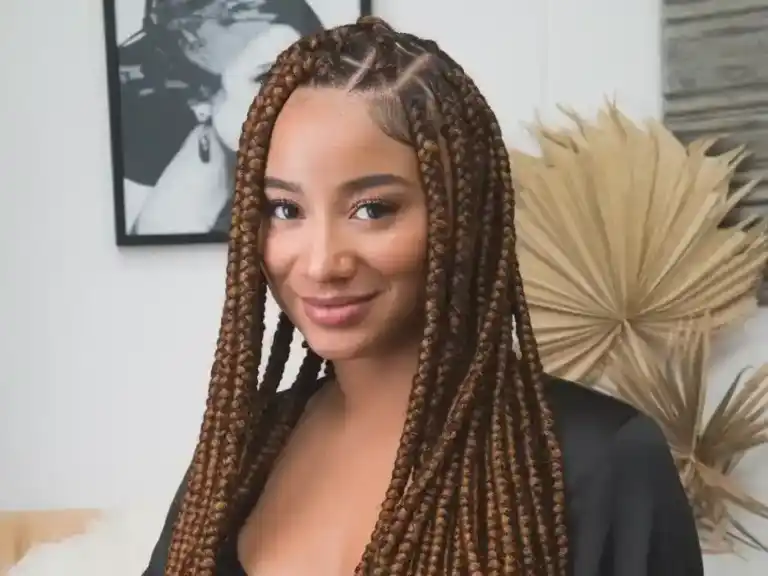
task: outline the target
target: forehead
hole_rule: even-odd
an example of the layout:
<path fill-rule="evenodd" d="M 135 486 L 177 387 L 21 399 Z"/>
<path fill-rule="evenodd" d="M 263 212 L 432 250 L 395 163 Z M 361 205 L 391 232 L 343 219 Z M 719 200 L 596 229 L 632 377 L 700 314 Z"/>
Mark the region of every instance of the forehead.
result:
<path fill-rule="evenodd" d="M 276 120 L 269 147 L 266 171 L 269 176 L 287 179 L 306 185 L 317 184 L 334 186 L 344 181 L 374 173 L 392 173 L 411 179 L 418 177 L 416 156 L 412 148 L 387 136 L 373 119 L 371 112 L 372 99 L 368 96 L 331 88 L 299 88 L 289 98 Z"/>

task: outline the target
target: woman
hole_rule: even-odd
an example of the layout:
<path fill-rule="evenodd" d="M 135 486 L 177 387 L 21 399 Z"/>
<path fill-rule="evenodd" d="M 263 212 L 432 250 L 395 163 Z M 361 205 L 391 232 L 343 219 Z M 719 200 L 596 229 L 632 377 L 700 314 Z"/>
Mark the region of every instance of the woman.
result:
<path fill-rule="evenodd" d="M 394 31 L 379 19 L 366 19 L 298 41 L 280 55 L 252 106 L 241 139 L 230 242 L 226 302 L 205 417 L 193 462 L 174 502 L 145 576 L 412 574 L 456 575 L 701 576 L 701 555 L 692 516 L 663 435 L 649 419 L 620 402 L 542 373 L 514 250 L 513 193 L 506 151 L 495 116 L 467 74 L 432 42 Z M 302 368 L 290 390 L 277 394 L 295 328 L 305 337 L 308 346 Z M 262 377 L 263 320 L 267 288 L 283 310 Z"/>

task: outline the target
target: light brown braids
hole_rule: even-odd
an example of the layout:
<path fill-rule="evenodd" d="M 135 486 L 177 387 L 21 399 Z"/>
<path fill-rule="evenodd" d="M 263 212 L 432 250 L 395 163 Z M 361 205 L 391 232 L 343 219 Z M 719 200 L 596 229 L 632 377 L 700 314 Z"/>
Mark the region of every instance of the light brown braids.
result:
<path fill-rule="evenodd" d="M 263 375 L 258 373 L 263 348 L 266 289 L 257 241 L 262 218 L 263 182 L 268 147 L 275 120 L 292 91 L 302 85 L 334 87 L 369 95 L 372 114 L 387 134 L 415 147 L 429 214 L 424 334 L 407 416 L 390 483 L 377 524 L 356 572 L 360 575 L 493 575 L 565 576 L 568 556 L 561 454 L 544 392 L 543 375 L 527 310 L 515 251 L 514 198 L 506 149 L 496 117 L 468 75 L 434 43 L 395 31 L 379 19 L 364 18 L 354 25 L 335 28 L 298 41 L 279 56 L 249 111 L 240 142 L 227 269 L 227 292 L 205 416 L 171 546 L 166 576 L 214 576 L 216 557 L 225 538 L 231 537 L 257 500 L 271 468 L 309 397 L 316 389 L 323 361 L 309 349 L 292 391 L 276 400 L 295 327 L 282 314 Z M 519 342 L 519 355 L 513 348 L 513 330 Z"/>

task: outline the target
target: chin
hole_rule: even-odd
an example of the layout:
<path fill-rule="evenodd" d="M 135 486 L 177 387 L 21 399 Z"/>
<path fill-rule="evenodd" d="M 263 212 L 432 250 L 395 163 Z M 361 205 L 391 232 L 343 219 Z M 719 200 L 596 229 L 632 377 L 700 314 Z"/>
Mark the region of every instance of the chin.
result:
<path fill-rule="evenodd" d="M 373 338 L 368 335 L 356 334 L 352 331 L 338 331 L 340 332 L 326 334 L 310 333 L 304 333 L 306 341 L 309 346 L 313 351 L 322 358 L 329 361 L 341 361 L 352 360 L 364 357 L 371 351 Z"/>
<path fill-rule="evenodd" d="M 333 362 L 352 360 L 360 358 L 366 355 L 367 346 L 348 342 L 333 342 L 310 340 L 307 341 L 312 351 L 325 360 Z"/>

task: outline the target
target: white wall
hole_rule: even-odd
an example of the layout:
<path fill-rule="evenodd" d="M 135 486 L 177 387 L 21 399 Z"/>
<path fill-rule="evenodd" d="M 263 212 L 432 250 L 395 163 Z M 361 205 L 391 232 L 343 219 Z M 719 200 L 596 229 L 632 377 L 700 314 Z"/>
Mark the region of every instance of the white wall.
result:
<path fill-rule="evenodd" d="M 101 3 L 97 1 L 5 0 L 0 36 L 0 265 L 0 507 L 110 506 L 173 487 L 196 441 L 218 325 L 224 273 L 224 247 L 194 247 L 119 250 L 114 246 L 108 125 Z M 473 0 L 469 2 L 379 0 L 378 12 L 397 26 L 435 38 L 465 66 L 496 109 L 511 144 L 527 144 L 521 122 L 532 120 L 536 108 L 550 119 L 558 101 L 588 112 L 613 95 L 628 114 L 639 119 L 660 113 L 658 6 L 654 0 Z M 761 312 L 722 347 L 713 377 L 720 382 L 745 364 L 761 362 L 768 354 L 768 312 Z M 730 558 L 711 563 L 712 575 L 735 569 L 740 576 L 766 570 L 768 560 L 745 564 Z"/>

